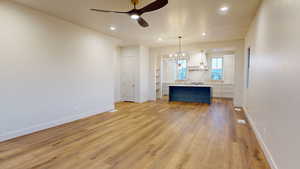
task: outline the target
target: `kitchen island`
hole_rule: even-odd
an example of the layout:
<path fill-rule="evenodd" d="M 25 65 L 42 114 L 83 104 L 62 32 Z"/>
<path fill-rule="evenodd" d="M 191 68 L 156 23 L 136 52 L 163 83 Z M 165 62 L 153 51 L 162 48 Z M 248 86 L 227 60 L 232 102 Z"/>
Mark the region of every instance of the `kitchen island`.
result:
<path fill-rule="evenodd" d="M 170 102 L 175 101 L 190 102 L 194 102 L 211 104 L 212 96 L 212 86 L 208 85 L 192 85 L 180 84 L 176 84 L 174 85 L 169 85 L 169 100 Z"/>

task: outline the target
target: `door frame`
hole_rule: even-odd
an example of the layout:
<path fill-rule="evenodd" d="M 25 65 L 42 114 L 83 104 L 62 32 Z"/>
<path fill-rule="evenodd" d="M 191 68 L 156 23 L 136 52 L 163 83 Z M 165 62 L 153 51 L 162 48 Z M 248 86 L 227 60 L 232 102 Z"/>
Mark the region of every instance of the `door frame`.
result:
<path fill-rule="evenodd" d="M 121 60 L 120 67 L 121 67 L 120 71 L 121 70 L 120 74 L 121 78 L 120 80 L 121 84 L 120 89 L 121 93 L 120 98 L 121 101 L 134 102 L 138 101 L 137 100 L 137 72 L 134 68 L 136 67 L 137 63 L 137 57 L 135 56 L 122 56 L 120 60 Z M 134 84 L 133 91 L 133 97 L 131 99 L 125 98 L 124 97 L 122 94 L 122 90 L 125 90 L 123 89 L 122 88 L 122 73 L 123 67 L 122 63 L 123 63 L 125 62 L 121 61 L 125 59 L 133 59 L 134 61 L 133 60 L 134 65 L 132 70 L 135 70 L 133 71 L 134 77 L 134 82 L 133 86 Z"/>

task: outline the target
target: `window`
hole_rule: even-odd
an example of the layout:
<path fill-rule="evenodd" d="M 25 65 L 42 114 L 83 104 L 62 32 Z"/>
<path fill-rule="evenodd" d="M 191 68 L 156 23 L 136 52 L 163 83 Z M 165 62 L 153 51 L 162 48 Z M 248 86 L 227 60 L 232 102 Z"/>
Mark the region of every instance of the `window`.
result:
<path fill-rule="evenodd" d="M 214 57 L 213 59 L 212 57 L 212 62 L 211 75 L 211 79 L 216 81 L 223 80 L 223 57 Z"/>
<path fill-rule="evenodd" d="M 187 60 L 185 59 L 181 60 L 179 60 L 178 63 L 178 79 L 176 80 L 186 80 L 187 78 Z"/>

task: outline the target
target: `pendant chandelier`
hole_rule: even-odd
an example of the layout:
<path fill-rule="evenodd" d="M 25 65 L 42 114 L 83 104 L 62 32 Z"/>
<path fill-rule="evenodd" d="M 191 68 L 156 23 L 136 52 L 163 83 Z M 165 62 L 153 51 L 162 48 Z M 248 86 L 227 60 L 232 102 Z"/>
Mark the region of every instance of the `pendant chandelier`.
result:
<path fill-rule="evenodd" d="M 208 66 L 206 54 L 204 50 L 202 50 L 200 54 L 200 69 L 203 70 L 208 70 Z"/>
<path fill-rule="evenodd" d="M 186 52 L 185 54 L 182 50 L 182 36 L 180 36 L 178 37 L 179 41 L 178 50 L 175 54 L 176 60 L 176 62 L 180 68 L 181 65 L 179 61 L 181 60 L 179 59 L 186 58 Z"/>
<path fill-rule="evenodd" d="M 183 59 L 188 59 L 188 55 L 187 52 L 183 52 L 182 49 L 182 36 L 180 36 L 178 37 L 179 41 L 178 46 L 178 51 L 173 53 L 169 54 L 169 58 L 173 58 L 177 61 L 178 61 L 182 58 Z"/>

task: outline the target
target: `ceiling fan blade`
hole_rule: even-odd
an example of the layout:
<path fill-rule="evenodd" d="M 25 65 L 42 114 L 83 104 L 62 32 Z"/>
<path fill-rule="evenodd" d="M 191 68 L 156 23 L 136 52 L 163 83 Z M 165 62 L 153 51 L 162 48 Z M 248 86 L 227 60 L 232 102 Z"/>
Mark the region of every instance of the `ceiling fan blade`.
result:
<path fill-rule="evenodd" d="M 139 15 L 142 15 L 144 13 L 154 11 L 159 9 L 162 8 L 168 4 L 168 0 L 157 0 L 153 2 L 146 6 L 142 8 L 137 10 Z"/>
<path fill-rule="evenodd" d="M 107 10 L 95 9 L 89 9 L 92 11 L 101 12 L 114 13 L 120 13 L 127 14 L 130 12 L 126 12 L 114 11 Z"/>
<path fill-rule="evenodd" d="M 144 27 L 148 27 L 149 25 L 142 17 L 138 17 L 140 18 L 136 21 L 138 22 L 140 26 Z"/>

